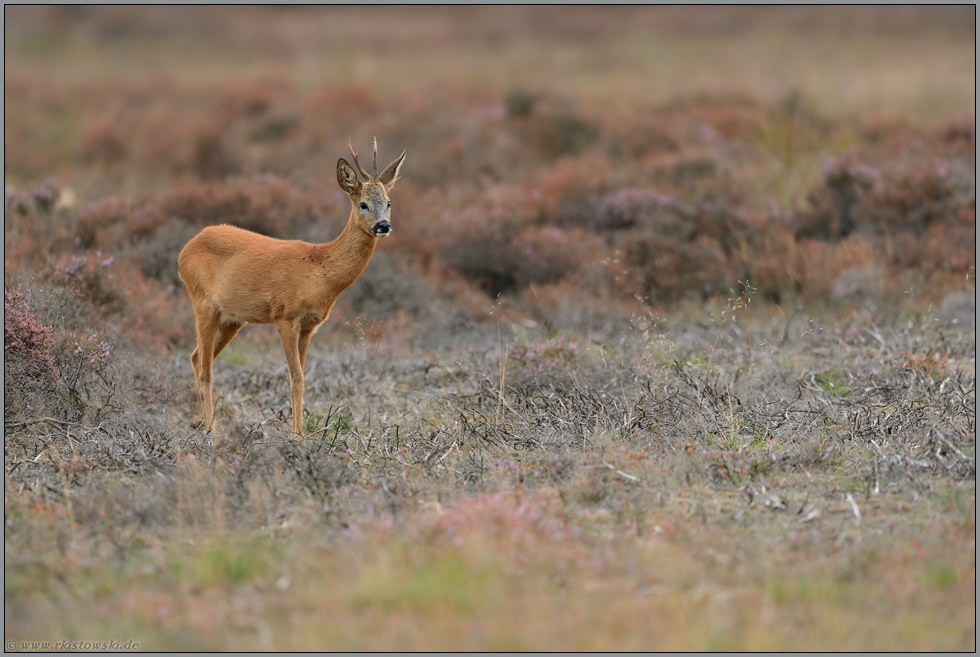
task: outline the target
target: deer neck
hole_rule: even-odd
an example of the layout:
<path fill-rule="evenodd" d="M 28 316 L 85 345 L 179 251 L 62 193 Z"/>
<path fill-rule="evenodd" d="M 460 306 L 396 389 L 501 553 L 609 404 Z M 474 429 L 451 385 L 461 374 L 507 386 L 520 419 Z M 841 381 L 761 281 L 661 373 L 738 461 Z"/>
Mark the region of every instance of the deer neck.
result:
<path fill-rule="evenodd" d="M 330 281 L 331 285 L 343 290 L 354 282 L 366 267 L 375 249 L 378 239 L 357 226 L 355 218 L 356 209 L 352 209 L 348 223 L 340 235 L 332 242 L 321 246 L 331 251 L 334 257 L 335 267 L 334 271 L 335 277 Z"/>

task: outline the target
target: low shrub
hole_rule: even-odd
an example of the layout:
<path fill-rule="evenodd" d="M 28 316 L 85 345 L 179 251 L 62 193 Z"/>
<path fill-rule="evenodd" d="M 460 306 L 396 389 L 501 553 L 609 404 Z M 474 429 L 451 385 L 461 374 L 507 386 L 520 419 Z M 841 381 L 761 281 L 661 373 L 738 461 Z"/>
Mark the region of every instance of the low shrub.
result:
<path fill-rule="evenodd" d="M 122 132 L 116 116 L 103 115 L 91 119 L 82 127 L 81 136 L 82 161 L 102 164 L 111 166 L 125 161 L 129 153 L 126 143 L 126 137 Z"/>
<path fill-rule="evenodd" d="M 810 193 L 808 199 L 812 207 L 810 211 L 802 214 L 794 233 L 798 239 L 813 238 L 835 241 L 847 237 L 861 221 L 861 206 L 865 195 L 881 175 L 878 171 L 849 159 L 845 158 L 828 161 L 822 168 L 822 185 Z"/>
<path fill-rule="evenodd" d="M 91 255 L 72 256 L 64 263 L 54 264 L 48 272 L 47 277 L 50 282 L 65 287 L 106 313 L 117 313 L 122 311 L 125 306 L 125 301 L 112 280 L 111 268 L 115 260 L 114 256 L 103 257 L 101 251 Z"/>
<path fill-rule="evenodd" d="M 113 405 L 116 384 L 110 370 L 116 365 L 112 356 L 113 346 L 99 331 L 70 329 L 53 322 L 51 326 L 38 318 L 33 299 L 14 289 L 5 286 L 5 315 L 4 374 L 5 420 L 13 421 L 36 415 L 74 421 L 89 416 L 97 418 Z M 63 299 L 63 303 L 78 305 L 86 303 L 85 298 Z M 64 316 L 76 315 L 81 311 L 63 307 L 58 309 Z M 39 306 L 52 303 L 54 299 L 48 299 Z M 50 308 L 42 314 L 51 315 Z M 48 321 L 59 319 L 53 315 Z"/>
<path fill-rule="evenodd" d="M 45 325 L 38 320 L 28 305 L 27 299 L 20 291 L 4 287 L 4 321 L 5 325 L 4 344 L 5 364 L 16 369 L 18 376 L 50 378 L 57 374 L 57 368 L 52 353 L 52 328 Z"/>
<path fill-rule="evenodd" d="M 858 233 L 874 247 L 881 263 L 902 269 L 967 274 L 975 264 L 975 187 L 969 171 L 957 163 L 938 161 L 928 164 L 909 165 L 902 162 L 882 170 L 874 169 L 849 158 L 830 161 L 824 168 L 822 184 L 809 195 L 811 207 L 793 217 L 794 235 L 798 241 L 815 240 L 838 242 Z"/>
<path fill-rule="evenodd" d="M 385 320 L 393 318 L 403 311 L 415 316 L 428 308 L 434 293 L 431 284 L 414 271 L 409 263 L 383 252 L 375 252 L 368 266 L 351 286 L 346 290 L 341 298 L 350 303 L 356 313 L 368 320 Z"/>
<path fill-rule="evenodd" d="M 133 248 L 138 255 L 139 267 L 143 275 L 169 285 L 178 286 L 182 285 L 177 268 L 177 262 L 180 252 L 190 239 L 198 232 L 198 228 L 188 224 L 175 217 L 169 217 L 160 227 L 151 238 L 143 240 Z"/>
<path fill-rule="evenodd" d="M 518 93 L 507 96 L 507 109 L 512 127 L 522 140 L 534 146 L 542 156 L 553 159 L 563 156 L 581 154 L 591 147 L 596 141 L 600 133 L 599 127 L 580 110 L 569 103 L 547 98 L 537 99 L 530 95 Z"/>
<path fill-rule="evenodd" d="M 522 335 L 517 335 L 512 346 L 506 353 L 508 364 L 507 376 L 512 381 L 520 382 L 545 381 L 552 380 L 556 377 L 565 377 L 579 365 L 585 345 L 573 336 L 559 334 L 549 338 L 530 339 Z"/>
<path fill-rule="evenodd" d="M 535 223 L 549 224 L 565 228 L 583 228 L 597 231 L 597 214 L 601 199 L 608 189 L 612 171 L 609 160 L 592 156 L 570 159 L 564 159 L 540 174 L 532 181 L 530 198 L 525 199 L 525 203 L 536 212 Z"/>
<path fill-rule="evenodd" d="M 648 221 L 653 214 L 669 206 L 672 199 L 649 189 L 637 188 L 627 188 L 605 195 L 600 202 L 596 218 L 596 228 L 600 230 L 612 230 L 631 227 Z"/>
<path fill-rule="evenodd" d="M 703 300 L 724 292 L 737 282 L 736 272 L 727 266 L 728 261 L 719 241 L 706 236 L 689 239 L 660 235 L 653 231 L 638 232 L 624 237 L 621 247 L 623 258 L 633 281 L 633 294 L 643 297 L 648 303 L 655 304 L 667 303 L 690 297 Z"/>
<path fill-rule="evenodd" d="M 532 284 L 544 284 L 559 281 L 576 271 L 598 247 L 597 239 L 581 230 L 564 230 L 554 226 L 521 226 L 518 221 L 512 220 L 498 224 L 482 221 L 458 227 L 456 237 L 445 246 L 441 258 L 445 264 L 456 269 L 465 277 L 479 285 L 492 299 L 508 291 L 523 289 Z"/>
<path fill-rule="evenodd" d="M 626 188 L 605 195 L 599 204 L 593 228 L 600 231 L 614 230 L 639 226 L 647 226 L 661 234 L 678 237 L 692 237 L 696 228 L 694 208 L 671 196 L 646 188 Z"/>

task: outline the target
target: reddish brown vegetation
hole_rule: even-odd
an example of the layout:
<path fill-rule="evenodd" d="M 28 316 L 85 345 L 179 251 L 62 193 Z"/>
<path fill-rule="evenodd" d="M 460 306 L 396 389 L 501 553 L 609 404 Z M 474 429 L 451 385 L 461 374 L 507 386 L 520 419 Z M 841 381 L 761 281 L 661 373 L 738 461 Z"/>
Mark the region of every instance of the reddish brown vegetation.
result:
<path fill-rule="evenodd" d="M 448 115 L 430 106 L 428 117 L 410 131 L 401 110 L 407 99 L 379 101 L 363 88 L 321 87 L 305 95 L 282 80 L 263 79 L 196 94 L 195 112 L 210 119 L 183 117 L 184 104 L 167 97 L 174 113 L 158 126 L 160 107 L 143 109 L 142 97 L 153 90 L 112 89 L 129 120 L 82 119 L 82 151 L 70 169 L 87 178 L 96 159 L 101 177 L 129 171 L 148 181 L 164 170 L 175 176 L 167 189 L 94 199 L 71 207 L 56 206 L 59 190 L 52 181 L 7 190 L 7 269 L 13 272 L 63 254 L 111 254 L 133 270 L 117 297 L 146 296 L 140 277 L 179 288 L 174 261 L 182 245 L 203 226 L 229 222 L 267 235 L 325 241 L 339 232 L 346 206 L 326 172 L 331 143 L 342 144 L 339 133 L 327 135 L 317 118 L 325 107 L 361 107 L 356 119 L 364 125 L 380 111 L 398 142 L 419 155 L 408 161 L 404 196 L 394 210 L 394 239 L 383 247 L 412 271 L 424 272 L 436 288 L 455 272 L 491 297 L 515 295 L 536 284 L 590 285 L 613 300 L 659 304 L 729 295 L 746 280 L 774 303 L 799 302 L 843 294 L 837 277 L 843 269 L 872 268 L 880 273 L 880 290 L 898 290 L 909 271 L 941 289 L 971 276 L 975 266 L 974 134 L 960 120 L 928 131 L 873 125 L 843 156 L 828 159 L 815 186 L 798 208 L 756 207 L 744 185 L 753 184 L 752 166 L 740 173 L 731 153 L 742 150 L 750 161 L 766 157 L 755 137 L 773 110 L 747 99 L 701 99 L 604 122 L 602 116 L 579 120 L 592 127 L 562 147 L 543 145 L 528 135 L 566 130 L 570 109 L 559 116 L 540 109 L 541 103 L 507 97 L 499 115 L 493 98 L 460 97 Z M 30 180 L 37 145 L 14 133 L 6 152 L 8 171 L 17 179 Z M 109 292 L 87 283 L 100 304 L 121 308 Z M 7 86 L 34 90 L 38 85 L 8 76 Z M 271 108 L 280 105 L 294 107 L 288 120 Z M 73 162 L 71 154 L 51 151 L 54 160 Z M 75 111 L 84 115 L 87 89 Z M 827 122 L 820 130 L 832 135 L 837 128 Z M 165 122 L 169 137 L 159 136 Z"/>
<path fill-rule="evenodd" d="M 4 353 L 5 363 L 16 363 L 26 377 L 53 377 L 56 373 L 56 367 L 51 353 L 53 329 L 40 323 L 28 306 L 22 293 L 5 288 L 4 293 Z"/>
<path fill-rule="evenodd" d="M 274 236 L 326 240 L 339 230 L 345 208 L 329 174 L 346 136 L 383 123 L 387 140 L 414 153 L 406 168 L 406 197 L 395 209 L 395 237 L 384 248 L 437 283 L 456 272 L 492 298 L 544 284 L 595 285 L 596 265 L 616 261 L 623 269 L 600 286 L 610 298 L 655 304 L 728 295 L 746 280 L 772 301 L 797 303 L 832 295 L 841 266 L 878 268 L 885 289 L 901 287 L 906 270 L 941 288 L 963 280 L 975 267 L 974 134 L 971 121 L 956 120 L 927 131 L 900 124 L 870 124 L 841 156 L 820 155 L 819 143 L 832 143 L 845 126 L 817 117 L 799 95 L 771 107 L 747 97 L 697 97 L 668 104 L 609 113 L 522 91 L 421 98 L 403 91 L 384 96 L 364 86 L 326 83 L 306 91 L 275 73 L 205 88 L 166 80 L 84 83 L 66 89 L 7 73 L 7 96 L 20 98 L 5 153 L 8 176 L 25 183 L 7 192 L 8 229 L 33 235 L 35 247 L 8 237 L 14 271 L 42 253 L 108 252 L 136 264 L 143 277 L 176 286 L 174 261 L 181 244 L 203 226 L 227 222 Z M 825 158 L 821 176 L 798 206 L 783 208 L 755 199 L 759 165 L 773 154 L 790 166 L 801 158 Z M 57 186 L 29 182 L 54 170 L 91 200 L 77 206 L 54 210 Z M 56 114 L 67 112 L 78 129 L 57 144 L 39 144 L 37 134 Z M 104 197 L 94 190 L 121 175 L 136 181 L 142 192 Z"/>

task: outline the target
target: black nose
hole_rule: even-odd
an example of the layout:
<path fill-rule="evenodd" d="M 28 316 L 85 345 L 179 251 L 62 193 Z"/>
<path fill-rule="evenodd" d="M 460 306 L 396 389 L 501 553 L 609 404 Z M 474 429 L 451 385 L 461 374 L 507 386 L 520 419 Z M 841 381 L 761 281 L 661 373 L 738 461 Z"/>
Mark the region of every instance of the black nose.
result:
<path fill-rule="evenodd" d="M 385 236 L 389 234 L 391 230 L 391 224 L 387 221 L 380 221 L 375 224 L 372 230 L 376 236 Z"/>

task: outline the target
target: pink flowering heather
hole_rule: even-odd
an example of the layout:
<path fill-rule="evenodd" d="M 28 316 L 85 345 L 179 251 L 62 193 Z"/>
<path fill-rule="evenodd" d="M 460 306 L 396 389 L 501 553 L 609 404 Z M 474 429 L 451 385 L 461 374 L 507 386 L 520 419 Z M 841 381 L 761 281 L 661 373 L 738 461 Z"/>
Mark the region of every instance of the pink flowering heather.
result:
<path fill-rule="evenodd" d="M 51 351 L 53 329 L 42 324 L 30 310 L 23 295 L 17 291 L 5 288 L 4 321 L 5 325 L 4 352 L 6 358 L 20 356 L 27 361 L 26 373 L 33 375 L 54 375 L 57 369 Z"/>

